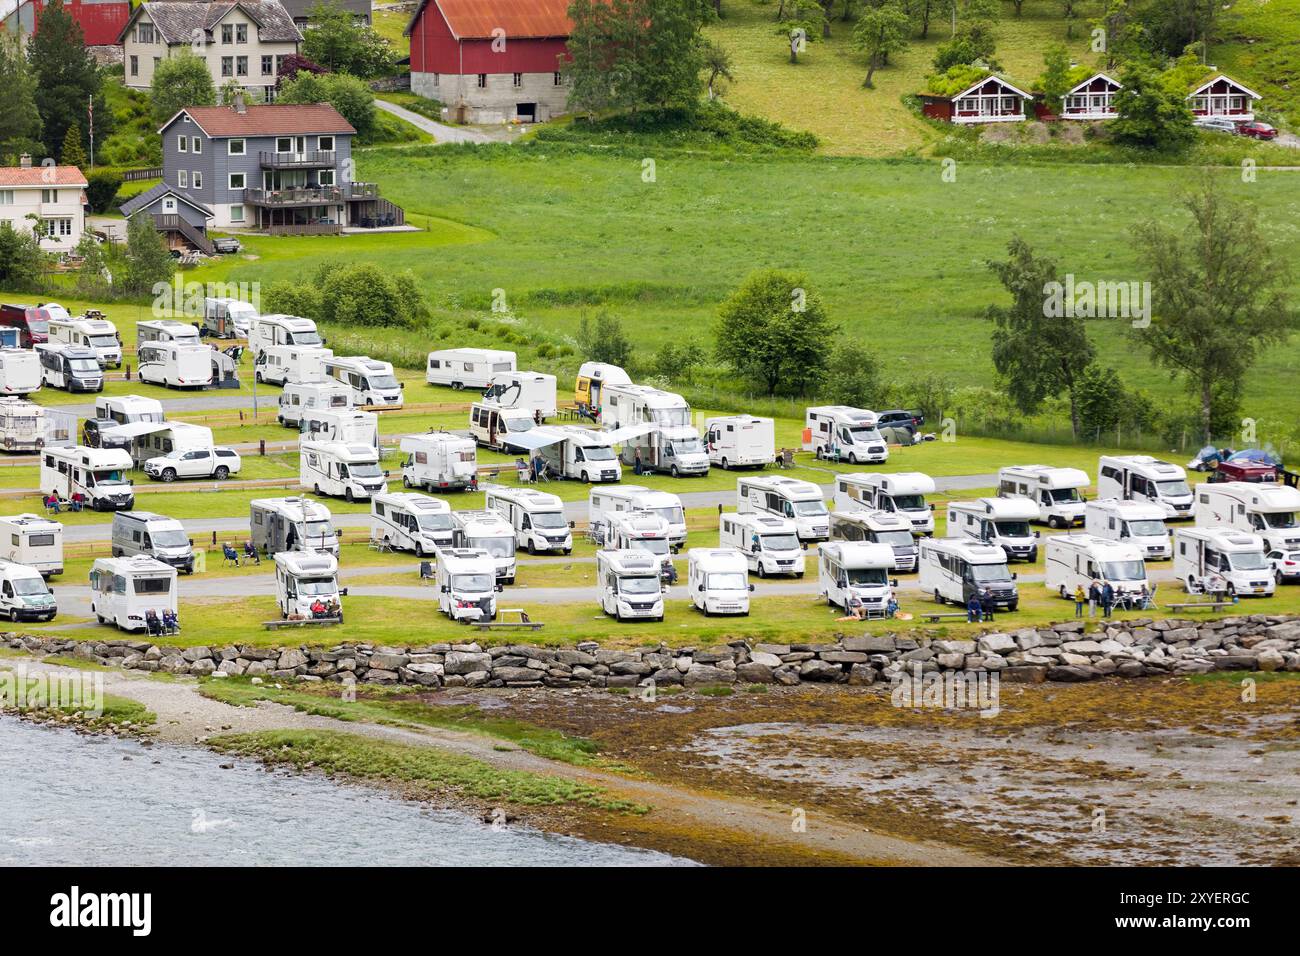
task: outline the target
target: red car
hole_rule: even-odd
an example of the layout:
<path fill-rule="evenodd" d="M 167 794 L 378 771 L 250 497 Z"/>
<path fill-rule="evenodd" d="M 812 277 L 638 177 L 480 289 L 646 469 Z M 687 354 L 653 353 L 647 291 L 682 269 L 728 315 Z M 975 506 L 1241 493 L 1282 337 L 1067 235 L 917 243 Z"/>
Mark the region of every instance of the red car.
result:
<path fill-rule="evenodd" d="M 1237 132 L 1241 135 L 1263 140 L 1271 140 L 1276 138 L 1278 134 L 1277 129 L 1266 123 L 1253 121 L 1237 125 Z"/>

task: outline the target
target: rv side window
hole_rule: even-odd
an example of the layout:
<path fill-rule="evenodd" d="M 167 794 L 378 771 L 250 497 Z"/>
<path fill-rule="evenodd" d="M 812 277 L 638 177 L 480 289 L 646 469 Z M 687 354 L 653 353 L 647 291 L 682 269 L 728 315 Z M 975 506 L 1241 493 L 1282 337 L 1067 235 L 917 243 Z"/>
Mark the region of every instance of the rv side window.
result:
<path fill-rule="evenodd" d="M 375 503 L 375 513 L 381 517 L 385 515 L 385 506 L 380 503 Z"/>

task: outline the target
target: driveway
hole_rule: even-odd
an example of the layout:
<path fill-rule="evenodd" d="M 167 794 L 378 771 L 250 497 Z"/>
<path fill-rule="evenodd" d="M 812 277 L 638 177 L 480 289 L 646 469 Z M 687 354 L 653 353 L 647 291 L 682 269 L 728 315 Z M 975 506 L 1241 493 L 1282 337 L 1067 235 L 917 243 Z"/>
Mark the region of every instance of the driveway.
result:
<path fill-rule="evenodd" d="M 488 143 L 494 141 L 492 137 L 477 130 L 443 124 L 387 101 L 377 98 L 374 103 L 378 108 L 399 118 L 434 137 L 437 143 Z"/>

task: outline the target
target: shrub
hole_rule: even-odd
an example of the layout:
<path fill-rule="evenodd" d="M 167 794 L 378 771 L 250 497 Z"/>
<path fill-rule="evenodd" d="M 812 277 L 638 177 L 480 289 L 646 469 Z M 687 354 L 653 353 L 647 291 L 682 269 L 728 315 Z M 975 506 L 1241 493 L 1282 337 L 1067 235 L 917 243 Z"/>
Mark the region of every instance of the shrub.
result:
<path fill-rule="evenodd" d="M 97 214 L 103 214 L 110 208 L 123 182 L 122 175 L 113 169 L 100 169 L 93 170 L 88 176 L 87 199 L 93 212 Z"/>

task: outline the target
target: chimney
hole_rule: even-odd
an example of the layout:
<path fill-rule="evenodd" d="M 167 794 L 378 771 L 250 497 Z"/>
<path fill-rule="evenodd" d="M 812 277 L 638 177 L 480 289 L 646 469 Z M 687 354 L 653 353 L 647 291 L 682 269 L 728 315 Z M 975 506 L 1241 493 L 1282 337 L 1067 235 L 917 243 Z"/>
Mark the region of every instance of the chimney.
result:
<path fill-rule="evenodd" d="M 246 103 L 244 94 L 241 90 L 234 95 L 234 109 L 237 114 L 246 114 Z"/>
<path fill-rule="evenodd" d="M 19 163 L 21 168 L 28 169 L 32 167 L 32 157 L 30 153 L 23 153 L 20 157 Z"/>

